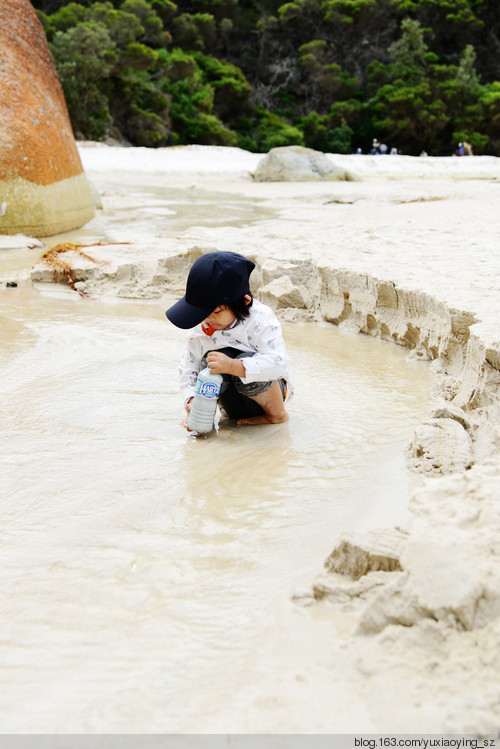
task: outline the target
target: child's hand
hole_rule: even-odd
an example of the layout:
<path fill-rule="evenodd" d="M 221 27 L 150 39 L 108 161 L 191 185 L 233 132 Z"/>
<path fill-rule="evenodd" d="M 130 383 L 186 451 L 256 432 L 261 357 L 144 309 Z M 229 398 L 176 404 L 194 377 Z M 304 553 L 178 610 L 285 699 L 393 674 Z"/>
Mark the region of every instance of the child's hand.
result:
<path fill-rule="evenodd" d="M 213 351 L 208 353 L 207 358 L 207 363 L 212 373 L 218 373 L 222 374 L 226 373 L 230 373 L 231 363 L 232 365 L 233 359 L 221 352 Z"/>
<path fill-rule="evenodd" d="M 243 363 L 240 359 L 233 359 L 221 352 L 217 351 L 210 351 L 207 356 L 207 363 L 212 373 L 229 374 L 239 377 L 244 377 L 246 373 Z"/>
<path fill-rule="evenodd" d="M 191 410 L 192 400 L 193 402 L 193 397 L 191 397 L 187 402 L 185 405 L 186 412 L 186 416 L 182 421 L 181 419 L 180 425 L 184 427 L 189 431 L 191 431 L 188 427 L 188 422 L 189 414 Z"/>

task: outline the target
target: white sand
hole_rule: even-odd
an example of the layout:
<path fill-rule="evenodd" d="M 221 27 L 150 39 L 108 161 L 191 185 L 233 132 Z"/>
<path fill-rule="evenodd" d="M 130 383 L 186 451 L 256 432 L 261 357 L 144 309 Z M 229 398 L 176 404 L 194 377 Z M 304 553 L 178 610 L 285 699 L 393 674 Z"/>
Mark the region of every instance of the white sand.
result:
<path fill-rule="evenodd" d="M 497 733 L 500 723 L 498 676 L 500 669 L 500 396 L 500 251 L 500 159 L 489 157 L 416 158 L 400 156 L 330 156 L 335 162 L 359 175 L 363 181 L 348 183 L 253 183 L 251 176 L 261 156 L 231 149 L 194 146 L 159 150 L 114 148 L 95 144 L 78 146 L 87 175 L 102 191 L 109 173 L 123 172 L 124 186 L 138 172 L 151 174 L 151 184 L 180 189 L 218 191 L 223 202 L 242 195 L 260 200 L 269 211 L 269 220 L 222 226 L 201 225 L 167 236 L 156 236 L 132 237 L 132 245 L 95 247 L 92 255 L 111 264 L 100 270 L 76 259 L 83 288 L 95 293 L 147 298 L 175 295 L 182 289 L 186 260 L 207 249 L 232 249 L 253 256 L 259 264 L 259 293 L 288 319 L 327 319 L 341 323 L 346 330 L 369 332 L 413 347 L 413 355 L 430 358 L 436 376 L 433 409 L 408 450 L 408 460 L 419 476 L 409 498 L 413 516 L 400 560 L 401 570 L 367 573 L 358 581 L 339 574 L 322 575 L 315 584 L 328 603 L 316 603 L 307 589 L 300 599 L 305 604 L 328 607 L 321 615 L 341 624 L 344 640 L 336 652 L 324 654 L 338 686 L 344 677 L 355 685 L 364 711 L 362 726 L 389 733 Z M 112 241 L 127 240 L 117 225 Z M 45 278 L 40 267 L 33 278 Z"/>
<path fill-rule="evenodd" d="M 79 150 L 85 170 L 89 173 L 105 173 L 111 170 L 136 171 L 174 175 L 191 174 L 213 176 L 221 175 L 238 177 L 254 171 L 264 155 L 251 153 L 237 148 L 196 146 L 197 145 L 158 149 L 138 148 L 114 148 L 99 143 L 79 143 Z M 424 157 L 418 158 L 407 156 L 376 157 L 364 155 L 358 156 L 333 154 L 328 157 L 337 164 L 351 170 L 362 177 L 431 177 L 435 176 L 465 178 L 498 178 L 500 174 L 499 158 L 489 156 L 470 157 Z"/>

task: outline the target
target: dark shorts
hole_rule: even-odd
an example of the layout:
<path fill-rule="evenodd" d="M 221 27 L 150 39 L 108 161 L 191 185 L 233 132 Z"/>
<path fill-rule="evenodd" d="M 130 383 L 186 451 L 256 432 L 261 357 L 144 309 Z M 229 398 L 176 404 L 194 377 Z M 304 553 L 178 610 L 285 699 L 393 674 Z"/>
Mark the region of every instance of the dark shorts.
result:
<path fill-rule="evenodd" d="M 268 390 L 274 385 L 275 380 L 245 383 L 238 377 L 228 374 L 224 374 L 218 403 L 226 412 L 230 418 L 237 419 L 260 415 L 264 413 L 260 405 L 251 398 Z M 242 359 L 254 356 L 255 352 L 249 351 L 243 351 L 230 347 L 216 350 L 232 358 Z M 282 378 L 278 380 L 282 393 L 283 400 L 285 400 L 286 390 L 286 383 Z M 202 368 L 206 366 L 206 355 L 202 361 Z"/>

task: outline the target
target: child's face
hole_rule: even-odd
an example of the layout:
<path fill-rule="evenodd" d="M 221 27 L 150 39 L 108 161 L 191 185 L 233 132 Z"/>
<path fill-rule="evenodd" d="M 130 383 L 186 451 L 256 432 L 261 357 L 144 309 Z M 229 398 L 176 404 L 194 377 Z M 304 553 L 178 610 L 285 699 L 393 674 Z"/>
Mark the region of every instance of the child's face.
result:
<path fill-rule="evenodd" d="M 216 308 L 203 322 L 217 330 L 222 330 L 227 328 L 233 324 L 236 319 L 236 317 L 232 311 L 226 305 L 221 305 Z"/>

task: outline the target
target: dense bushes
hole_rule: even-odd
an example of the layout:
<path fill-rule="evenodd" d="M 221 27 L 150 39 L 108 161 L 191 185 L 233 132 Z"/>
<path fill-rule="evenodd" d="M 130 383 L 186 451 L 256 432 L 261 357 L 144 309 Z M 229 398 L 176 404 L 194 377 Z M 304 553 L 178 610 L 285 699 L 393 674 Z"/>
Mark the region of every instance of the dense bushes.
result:
<path fill-rule="evenodd" d="M 276 0 L 118 0 L 68 2 L 64 0 L 34 0 L 56 61 L 76 137 L 102 139 L 109 136 L 148 147 L 193 143 L 239 146 L 262 153 L 277 145 L 302 144 L 319 150 L 347 153 L 360 146 L 365 152 L 374 136 L 407 153 L 451 154 L 459 141 L 467 140 L 477 153 L 500 154 L 500 59 L 496 53 L 500 42 L 500 4 L 495 0 L 294 0 L 281 4 Z"/>

